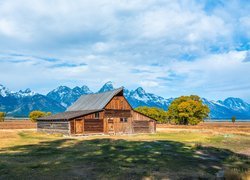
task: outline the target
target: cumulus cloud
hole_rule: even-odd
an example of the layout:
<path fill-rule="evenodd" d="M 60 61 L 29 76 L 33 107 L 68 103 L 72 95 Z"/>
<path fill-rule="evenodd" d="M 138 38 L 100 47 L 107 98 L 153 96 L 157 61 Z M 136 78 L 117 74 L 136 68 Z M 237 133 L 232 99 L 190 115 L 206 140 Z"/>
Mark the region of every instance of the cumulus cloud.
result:
<path fill-rule="evenodd" d="M 0 4 L 0 70 L 1 82 L 14 89 L 30 87 L 38 91 L 45 92 L 58 85 L 65 84 L 71 86 L 86 84 L 94 89 L 98 89 L 101 83 L 111 80 L 119 86 L 125 86 L 131 89 L 141 85 L 147 90 L 167 97 L 193 93 L 208 97 L 216 97 L 237 96 L 249 99 L 249 51 L 250 30 L 249 21 L 250 17 L 248 12 L 250 5 L 244 1 L 220 1 L 213 3 L 209 1 L 190 0 L 172 1 L 144 0 L 124 1 L 106 0 L 100 1 L 96 0 L 88 1 L 74 0 L 76 1 L 57 0 L 53 1 L 43 0 L 34 1 L 22 0 L 11 1 L 3 0 Z"/>

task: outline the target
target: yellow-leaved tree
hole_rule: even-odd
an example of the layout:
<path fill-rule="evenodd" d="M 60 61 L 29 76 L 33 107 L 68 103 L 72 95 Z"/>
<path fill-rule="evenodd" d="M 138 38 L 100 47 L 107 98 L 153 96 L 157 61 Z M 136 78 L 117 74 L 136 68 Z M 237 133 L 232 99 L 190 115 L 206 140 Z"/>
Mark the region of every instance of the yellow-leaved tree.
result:
<path fill-rule="evenodd" d="M 204 105 L 200 97 L 195 95 L 190 95 L 192 96 L 182 96 L 178 98 L 177 98 L 172 102 L 168 108 L 167 115 L 168 118 L 171 123 L 186 125 L 195 125 L 202 121 L 206 118 L 208 117 L 210 111 L 207 105 Z"/>
<path fill-rule="evenodd" d="M 36 122 L 36 119 L 42 117 L 51 115 L 51 112 L 45 112 L 36 110 L 31 112 L 30 111 L 29 118 L 32 120 L 30 121 Z"/>
<path fill-rule="evenodd" d="M 3 122 L 5 118 L 6 113 L 4 112 L 0 112 L 0 122 Z"/>

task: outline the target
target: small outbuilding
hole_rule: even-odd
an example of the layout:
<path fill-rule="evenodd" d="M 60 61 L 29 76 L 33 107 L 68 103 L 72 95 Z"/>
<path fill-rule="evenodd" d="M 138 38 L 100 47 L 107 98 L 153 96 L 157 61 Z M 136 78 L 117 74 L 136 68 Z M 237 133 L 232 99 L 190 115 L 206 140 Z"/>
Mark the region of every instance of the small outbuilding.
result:
<path fill-rule="evenodd" d="M 68 108 L 66 112 L 60 113 L 53 115 L 37 119 L 37 129 L 39 132 L 56 133 L 61 133 L 67 135 L 74 135 L 95 134 L 99 133 L 106 134 L 123 134 L 146 133 L 155 133 L 156 129 L 156 121 L 153 119 L 138 112 L 133 109 L 126 99 L 123 94 L 123 88 L 119 88 L 114 90 L 102 93 L 83 95 L 72 105 Z"/>

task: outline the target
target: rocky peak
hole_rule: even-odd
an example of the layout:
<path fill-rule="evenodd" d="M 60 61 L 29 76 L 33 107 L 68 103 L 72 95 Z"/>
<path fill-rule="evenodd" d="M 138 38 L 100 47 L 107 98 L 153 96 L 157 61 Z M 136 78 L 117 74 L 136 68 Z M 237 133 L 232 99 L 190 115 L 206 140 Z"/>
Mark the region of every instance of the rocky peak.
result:
<path fill-rule="evenodd" d="M 93 93 L 89 88 L 88 86 L 84 85 L 81 87 L 82 91 L 86 94 L 90 94 Z"/>
<path fill-rule="evenodd" d="M 16 93 L 17 95 L 22 96 L 32 96 L 36 94 L 35 92 L 34 92 L 30 90 L 32 89 L 28 88 L 24 90 L 18 90 L 20 91 Z"/>
<path fill-rule="evenodd" d="M 0 95 L 4 97 L 9 95 L 11 93 L 8 88 L 7 88 L 1 84 L 0 85 Z"/>
<path fill-rule="evenodd" d="M 98 92 L 100 93 L 109 91 L 114 90 L 113 83 L 110 81 L 108 81 L 108 82 L 104 84 L 100 90 Z"/>
<path fill-rule="evenodd" d="M 134 91 L 140 95 L 145 95 L 146 94 L 145 90 L 141 87 L 139 87 Z"/>

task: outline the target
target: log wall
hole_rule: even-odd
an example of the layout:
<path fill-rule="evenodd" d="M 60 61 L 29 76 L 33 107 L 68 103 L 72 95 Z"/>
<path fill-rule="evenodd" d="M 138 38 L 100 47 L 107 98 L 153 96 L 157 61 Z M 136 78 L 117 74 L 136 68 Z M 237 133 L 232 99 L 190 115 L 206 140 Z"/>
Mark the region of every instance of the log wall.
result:
<path fill-rule="evenodd" d="M 70 134 L 70 127 L 69 127 L 70 125 L 68 121 L 46 121 L 42 120 L 44 121 L 38 121 L 37 124 L 37 131 L 39 132 L 56 133 L 60 133 L 68 135 Z"/>

